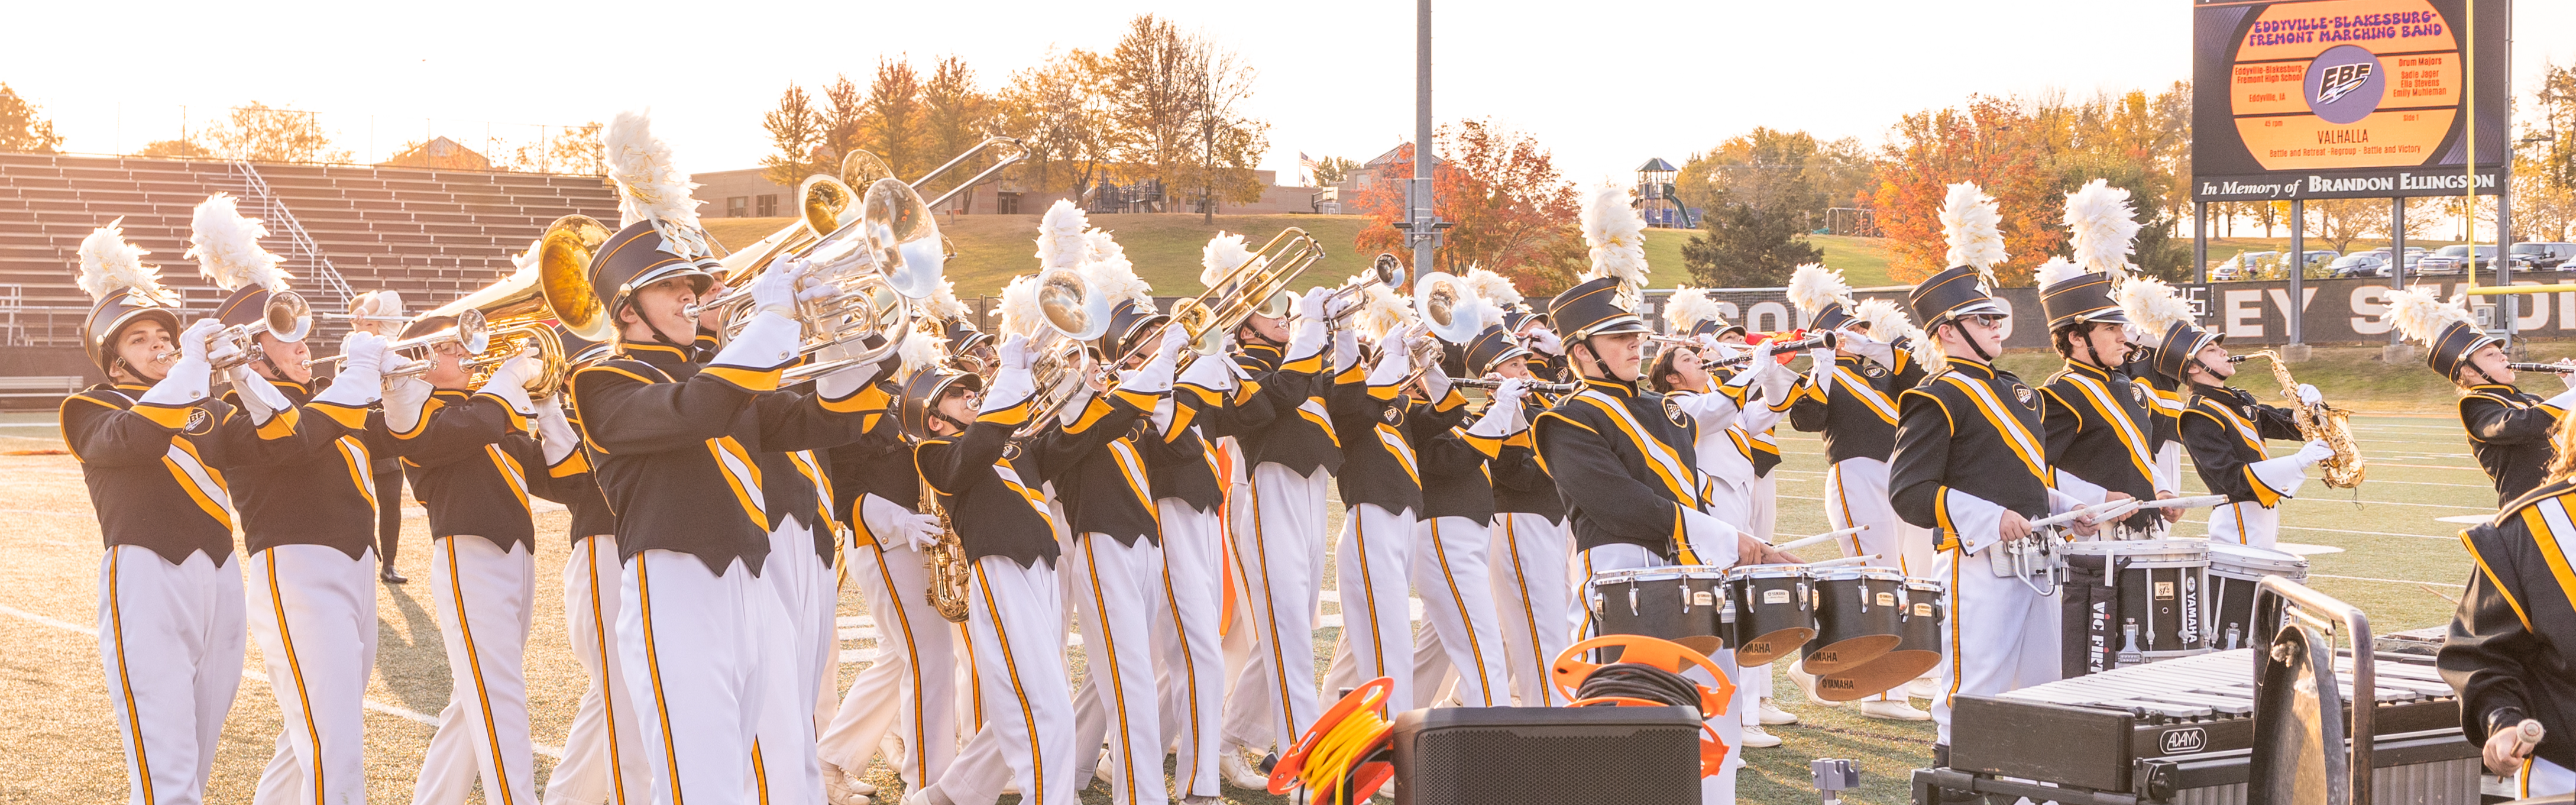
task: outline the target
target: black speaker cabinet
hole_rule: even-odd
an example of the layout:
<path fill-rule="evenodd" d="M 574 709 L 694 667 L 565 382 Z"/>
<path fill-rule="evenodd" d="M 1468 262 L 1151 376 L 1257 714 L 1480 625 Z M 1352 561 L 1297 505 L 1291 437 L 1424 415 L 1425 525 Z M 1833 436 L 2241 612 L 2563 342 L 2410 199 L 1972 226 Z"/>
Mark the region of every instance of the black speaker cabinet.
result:
<path fill-rule="evenodd" d="M 1541 801 L 1562 805 L 1694 805 L 1700 801 L 1698 754 L 1701 725 L 1695 710 L 1676 707 L 1494 708 L 1422 708 L 1399 714 L 1394 727 L 1394 792 L 1397 805 L 1477 805 Z"/>

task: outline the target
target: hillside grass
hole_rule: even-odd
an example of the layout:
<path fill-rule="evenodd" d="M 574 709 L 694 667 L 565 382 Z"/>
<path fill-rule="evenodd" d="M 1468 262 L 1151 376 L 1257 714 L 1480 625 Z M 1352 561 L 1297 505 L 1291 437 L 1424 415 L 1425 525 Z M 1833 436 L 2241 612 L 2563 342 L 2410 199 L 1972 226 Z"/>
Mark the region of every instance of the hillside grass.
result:
<path fill-rule="evenodd" d="M 1807 239 L 1824 252 L 1823 265 L 1841 270 L 1854 288 L 1865 288 L 1895 284 L 1888 276 L 1888 259 L 1884 239 L 1842 236 L 1811 236 Z M 1650 287 L 1665 288 L 1691 283 L 1682 255 L 1682 246 L 1698 232 L 1693 229 L 1648 229 L 1646 250 L 1650 268 Z"/>

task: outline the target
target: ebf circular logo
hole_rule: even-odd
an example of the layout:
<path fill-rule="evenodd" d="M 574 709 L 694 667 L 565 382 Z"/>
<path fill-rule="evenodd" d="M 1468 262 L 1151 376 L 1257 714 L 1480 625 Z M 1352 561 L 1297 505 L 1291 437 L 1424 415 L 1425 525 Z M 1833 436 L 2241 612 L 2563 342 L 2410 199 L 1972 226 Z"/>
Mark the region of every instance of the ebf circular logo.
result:
<path fill-rule="evenodd" d="M 2347 44 L 2329 48 L 2314 59 L 2306 71 L 2303 87 L 2309 108 L 2323 120 L 2337 125 L 2355 123 L 2377 110 L 2387 83 L 2377 55 L 2362 47 Z"/>

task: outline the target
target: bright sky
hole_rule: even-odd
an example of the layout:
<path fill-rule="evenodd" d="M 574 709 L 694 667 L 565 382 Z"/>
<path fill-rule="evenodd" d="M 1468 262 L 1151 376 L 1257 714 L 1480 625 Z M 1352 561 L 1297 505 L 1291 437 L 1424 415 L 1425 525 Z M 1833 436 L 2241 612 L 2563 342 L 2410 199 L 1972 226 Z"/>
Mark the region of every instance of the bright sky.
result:
<path fill-rule="evenodd" d="M 320 112 L 341 144 L 365 160 L 429 130 L 475 146 L 492 120 L 494 136 L 511 137 L 512 124 L 574 124 L 646 105 L 688 170 L 751 168 L 767 148 L 758 120 L 789 81 L 816 86 L 841 71 L 864 83 L 879 56 L 961 54 L 990 89 L 1055 48 L 1109 48 L 1134 13 L 1156 13 L 1214 34 L 1261 71 L 1252 111 L 1273 123 L 1265 166 L 1292 175 L 1298 153 L 1366 159 L 1410 137 L 1414 105 L 1414 4 L 1395 0 L 1307 0 L 1298 3 L 1186 2 L 851 2 L 550 4 L 452 0 L 428 3 L 126 3 L 23 3 L 9 13 L 18 36 L 0 52 L 0 79 L 45 108 L 74 152 L 110 152 L 177 135 L 184 113 L 199 123 L 247 100 Z M 1958 103 L 1969 94 L 2152 89 L 2188 77 L 2189 4 L 2183 0 L 2046 0 L 1592 3 L 1584 2 L 1440 2 L 1435 10 L 1435 119 L 1488 117 L 1541 138 L 1568 177 L 1588 183 L 1622 178 L 1648 157 L 1682 158 L 1757 125 L 1877 142 L 1902 113 Z M 2576 2 L 2536 0 L 2516 9 L 2516 84 L 2526 94 L 2545 62 L 2576 63 Z"/>

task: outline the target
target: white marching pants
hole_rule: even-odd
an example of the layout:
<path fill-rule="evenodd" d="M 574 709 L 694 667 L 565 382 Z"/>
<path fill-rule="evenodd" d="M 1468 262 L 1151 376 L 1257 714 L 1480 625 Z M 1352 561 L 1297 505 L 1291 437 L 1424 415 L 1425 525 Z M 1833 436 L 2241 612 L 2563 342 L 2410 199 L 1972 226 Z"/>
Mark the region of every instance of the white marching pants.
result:
<path fill-rule="evenodd" d="M 755 784 L 765 787 L 768 802 L 817 802 L 824 796 L 817 754 L 819 700 L 825 677 L 837 668 L 837 638 L 833 617 L 837 601 L 836 577 L 815 549 L 814 528 L 830 529 L 828 522 L 809 526 L 790 516 L 772 531 L 760 582 L 777 598 L 785 643 L 764 646 L 762 711 L 757 729 Z"/>
<path fill-rule="evenodd" d="M 923 555 L 904 544 L 888 545 L 863 530 L 846 547 L 843 557 L 877 627 L 878 639 L 871 665 L 860 672 L 820 739 L 820 760 L 852 774 L 864 774 L 889 730 L 900 729 L 903 757 L 887 759 L 911 790 L 938 779 L 954 759 L 957 749 L 958 658 L 952 625 L 925 600 L 930 578 Z"/>
<path fill-rule="evenodd" d="M 2207 534 L 2209 540 L 2270 549 L 2276 545 L 2280 519 L 2279 508 L 2266 508 L 2255 502 L 2242 501 L 2211 508 Z"/>
<path fill-rule="evenodd" d="M 1165 745 L 1154 661 L 1154 610 L 1162 604 L 1164 563 L 1161 547 L 1141 537 L 1131 546 L 1099 533 L 1084 533 L 1066 552 L 1069 598 L 1080 615 L 1078 624 L 1084 643 L 1088 673 L 1073 697 L 1075 708 L 1074 755 L 1075 781 L 1087 780 L 1104 760 L 1097 751 L 1086 751 L 1107 741 L 1112 801 L 1124 805 L 1168 802 L 1168 791 L 1161 771 Z"/>
<path fill-rule="evenodd" d="M 1777 479 L 1767 475 L 1759 475 L 1750 484 L 1752 493 L 1749 499 L 1749 511 L 1748 524 L 1743 528 L 1766 541 L 1773 541 L 1775 534 L 1777 516 Z"/>
<path fill-rule="evenodd" d="M 1937 727 L 1937 744 L 1949 744 L 1953 695 L 1969 694 L 1990 696 L 2061 679 L 2061 603 L 2055 596 L 2041 596 L 2019 578 L 1995 576 L 1988 558 L 1999 550 L 1999 544 L 1971 556 L 1955 550 L 1941 552 L 1934 563 L 1949 583 L 1948 616 L 1942 623 L 1943 644 L 1948 648 L 1946 660 L 1940 667 L 1932 715 Z"/>
<path fill-rule="evenodd" d="M 791 631 L 776 594 L 739 559 L 717 574 L 695 555 L 653 548 L 630 559 L 623 568 L 617 641 L 629 690 L 637 706 L 654 804 L 756 802 L 765 764 L 755 749 L 772 671 L 793 651 Z M 774 693 L 793 698 L 793 690 Z"/>
<path fill-rule="evenodd" d="M 1510 692 L 1519 707 L 1550 707 L 1565 703 L 1550 681 L 1554 660 L 1573 643 L 1579 617 L 1578 588 L 1567 585 L 1568 569 L 1572 556 L 1570 538 L 1563 525 L 1533 513 L 1497 513 L 1489 533 L 1490 545 L 1487 556 L 1502 648 L 1502 666 L 1508 676 Z"/>
<path fill-rule="evenodd" d="M 1494 596 L 1489 553 L 1491 545 L 1488 523 L 1460 517 L 1439 517 L 1418 522 L 1414 528 L 1412 575 L 1424 603 L 1424 618 L 1430 627 L 1417 639 L 1413 654 L 1417 704 L 1434 704 L 1453 670 L 1456 674 L 1455 701 L 1466 707 L 1510 706 L 1499 616 Z"/>
<path fill-rule="evenodd" d="M 262 649 L 265 669 L 281 710 L 282 728 L 276 751 L 260 779 L 254 801 L 263 805 L 300 805 L 313 802 L 365 803 L 366 785 L 363 752 L 364 697 L 377 645 L 376 559 L 372 548 L 355 557 L 323 545 L 292 544 L 272 547 L 252 555 L 248 568 L 251 578 L 247 607 L 250 632 Z"/>
<path fill-rule="evenodd" d="M 1867 564 L 1898 569 L 1913 577 L 1930 577 L 1935 560 L 1930 531 L 1901 521 L 1894 513 L 1888 488 L 1888 465 L 1879 459 L 1849 458 L 1829 466 L 1827 473 L 1826 515 L 1830 530 L 1866 525 L 1869 530 L 1837 540 L 1845 557 L 1869 554 L 1879 557 Z"/>
<path fill-rule="evenodd" d="M 1274 745 L 1285 750 L 1322 711 L 1317 700 L 1315 678 L 1314 620 L 1319 607 L 1326 541 L 1328 474 L 1299 475 L 1278 464 L 1264 463 L 1253 467 L 1248 516 L 1237 519 L 1234 534 L 1256 641 L 1249 660 L 1233 683 L 1225 715 L 1226 742 L 1257 749 Z"/>
<path fill-rule="evenodd" d="M 1412 535 L 1416 523 L 1411 511 L 1389 512 L 1374 504 L 1362 503 L 1348 508 L 1336 559 L 1338 593 L 1343 626 L 1334 659 L 1324 681 L 1324 699 L 1338 700 L 1342 688 L 1355 688 L 1377 677 L 1390 677 L 1393 683 L 1385 703 L 1387 713 L 1398 713 L 1417 707 L 1411 663 L 1414 647 L 1409 596 Z"/>
<path fill-rule="evenodd" d="M 1709 716 L 1705 721 L 1730 749 L 1719 775 L 1701 778 L 1701 805 L 1734 805 L 1737 780 L 1739 770 L 1744 766 L 1742 741 L 1743 721 L 1739 714 L 1751 707 L 1754 700 L 1739 683 L 1729 701 L 1727 714 Z M 1639 546 L 1628 544 L 1612 544 L 1580 552 L 1576 560 L 1578 571 L 1586 576 L 1618 570 L 1662 566 L 1670 563 Z M 1705 685 L 1715 683 L 1705 669 L 1692 664 L 1683 675 Z M 1734 664 L 1721 658 L 1712 662 L 1723 671 Z"/>
<path fill-rule="evenodd" d="M 971 606 L 967 627 L 979 672 L 987 722 L 959 752 L 953 765 L 928 786 L 956 805 L 994 803 L 1007 787 L 1018 791 L 1027 805 L 1066 805 L 1078 801 L 1079 786 L 1074 775 L 1073 705 L 1064 663 L 1063 612 L 1056 571 L 1043 560 L 1027 568 L 1007 557 L 989 556 L 977 560 L 969 593 Z"/>
<path fill-rule="evenodd" d="M 238 691 L 246 648 L 245 599 L 240 565 L 219 565 L 201 550 L 174 566 L 148 548 L 131 545 L 110 546 L 100 560 L 97 641 L 113 718 L 125 753 L 131 805 L 192 805 L 203 801 L 224 721 Z"/>
<path fill-rule="evenodd" d="M 451 673 L 451 699 L 441 712 L 415 784 L 414 805 L 463 805 L 480 778 L 485 801 L 494 805 L 529 805 L 536 802 L 524 659 L 533 614 L 535 570 L 531 546 L 515 544 L 506 550 L 480 535 L 457 535 L 433 539 L 429 590 Z"/>
<path fill-rule="evenodd" d="M 563 570 L 565 625 L 570 647 L 589 680 L 565 740 L 563 760 L 555 765 L 545 792 L 546 805 L 618 805 L 644 802 L 650 791 L 650 764 L 646 761 L 636 703 L 625 683 L 625 661 L 617 645 L 622 592 L 616 536 L 594 535 L 577 540 Z"/>
<path fill-rule="evenodd" d="M 1226 540 L 1216 511 L 1201 512 L 1172 497 L 1156 501 L 1162 532 L 1161 599 L 1153 609 L 1152 631 L 1163 736 L 1179 749 L 1175 773 L 1183 795 L 1220 796 L 1217 761 L 1226 669 L 1219 636 L 1224 598 L 1224 555 Z"/>

